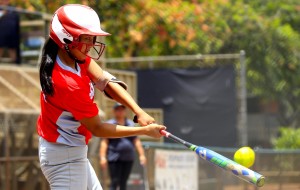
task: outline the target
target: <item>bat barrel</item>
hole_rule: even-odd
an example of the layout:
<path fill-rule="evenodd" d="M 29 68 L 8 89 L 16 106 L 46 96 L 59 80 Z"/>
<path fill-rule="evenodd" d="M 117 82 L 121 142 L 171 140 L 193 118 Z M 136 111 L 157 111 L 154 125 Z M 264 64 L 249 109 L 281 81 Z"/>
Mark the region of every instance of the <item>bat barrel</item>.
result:
<path fill-rule="evenodd" d="M 257 187 L 261 187 L 264 185 L 265 181 L 265 177 L 258 173 L 251 170 L 215 152 L 209 149 L 202 147 L 194 145 L 164 130 L 161 130 L 160 133 L 164 136 L 169 138 L 175 141 L 176 142 L 184 145 L 191 150 L 196 152 L 200 157 L 201 158 L 225 170 L 229 171 L 236 176 L 244 180 L 257 186 Z"/>
<path fill-rule="evenodd" d="M 255 184 L 259 187 L 260 187 L 264 186 L 265 182 L 265 177 L 263 176 L 261 177 L 257 180 L 257 184 Z"/>
<path fill-rule="evenodd" d="M 200 157 L 201 158 L 225 170 L 229 171 L 236 176 L 242 179 L 259 187 L 263 186 L 265 182 L 265 177 L 260 174 L 233 161 L 213 151 L 203 147 L 202 147 L 197 146 L 195 151 Z"/>

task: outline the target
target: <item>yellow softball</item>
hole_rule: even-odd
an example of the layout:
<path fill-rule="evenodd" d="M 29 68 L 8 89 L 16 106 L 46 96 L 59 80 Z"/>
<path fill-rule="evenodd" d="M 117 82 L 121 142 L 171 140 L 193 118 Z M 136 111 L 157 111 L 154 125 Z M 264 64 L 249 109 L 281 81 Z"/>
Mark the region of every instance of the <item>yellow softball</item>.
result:
<path fill-rule="evenodd" d="M 234 157 L 234 161 L 248 168 L 252 166 L 254 164 L 255 160 L 255 152 L 249 147 L 243 147 L 239 149 L 235 152 Z"/>

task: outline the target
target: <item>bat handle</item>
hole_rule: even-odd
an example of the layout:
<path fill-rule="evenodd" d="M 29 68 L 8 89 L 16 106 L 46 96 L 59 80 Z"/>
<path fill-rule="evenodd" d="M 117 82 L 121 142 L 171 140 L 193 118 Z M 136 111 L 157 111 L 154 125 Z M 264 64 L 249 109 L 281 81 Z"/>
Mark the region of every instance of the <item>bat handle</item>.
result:
<path fill-rule="evenodd" d="M 168 132 L 164 130 L 160 130 L 160 132 L 159 130 L 160 134 L 166 137 L 167 137 L 169 133 Z"/>
<path fill-rule="evenodd" d="M 160 132 L 159 130 L 160 134 L 166 137 L 168 137 L 170 133 L 164 130 L 160 130 Z M 135 115 L 133 119 L 134 123 L 138 123 L 138 119 L 136 115 Z"/>

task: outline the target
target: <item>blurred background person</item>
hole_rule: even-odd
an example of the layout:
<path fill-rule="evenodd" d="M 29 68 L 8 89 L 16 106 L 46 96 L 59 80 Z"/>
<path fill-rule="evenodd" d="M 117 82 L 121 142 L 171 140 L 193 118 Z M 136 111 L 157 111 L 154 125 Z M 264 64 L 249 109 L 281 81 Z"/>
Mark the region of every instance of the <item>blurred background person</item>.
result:
<path fill-rule="evenodd" d="M 135 157 L 135 148 L 139 155 L 139 160 L 141 165 L 145 165 L 146 159 L 142 145 L 142 144 L 139 138 L 135 136 L 130 137 L 109 139 L 102 139 L 100 145 L 100 164 L 102 169 L 106 169 L 108 165 L 111 181 L 110 186 L 110 190 L 115 190 L 119 188 L 119 190 L 126 190 L 127 181 L 131 172 Z M 110 119 L 107 123 L 122 125 L 130 127 L 134 127 L 133 121 L 127 119 L 126 107 L 120 103 L 116 103 L 113 109 L 114 118 Z"/>
<path fill-rule="evenodd" d="M 4 50 L 7 49 L 8 54 L 10 61 L 11 62 L 16 63 L 20 63 L 20 51 L 19 47 L 20 37 L 20 30 L 19 21 L 20 21 L 18 13 L 14 11 L 4 8 L 0 8 L 0 29 L 1 27 L 0 34 L 0 57 L 1 59 L 4 55 Z M 0 3 L 1 6 L 10 6 L 10 0 L 1 0 Z"/>

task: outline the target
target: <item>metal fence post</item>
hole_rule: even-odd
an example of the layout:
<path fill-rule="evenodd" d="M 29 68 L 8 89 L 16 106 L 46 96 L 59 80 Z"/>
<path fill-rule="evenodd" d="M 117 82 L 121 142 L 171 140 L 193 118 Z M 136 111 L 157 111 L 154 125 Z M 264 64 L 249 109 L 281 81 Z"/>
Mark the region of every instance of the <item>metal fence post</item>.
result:
<path fill-rule="evenodd" d="M 4 132 L 5 138 L 4 136 L 5 155 L 6 160 L 5 167 L 5 182 L 4 189 L 9 190 L 11 190 L 11 183 L 10 185 L 11 179 L 11 170 L 10 155 L 9 132 L 9 119 L 10 113 L 6 112 L 4 114 Z"/>
<path fill-rule="evenodd" d="M 248 140 L 247 121 L 247 92 L 246 79 L 247 75 L 246 70 L 246 60 L 245 58 L 246 54 L 244 50 L 241 50 L 240 53 L 240 67 L 241 65 L 240 72 L 240 122 L 238 127 L 239 131 L 239 145 L 244 146 L 248 145 Z"/>

